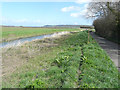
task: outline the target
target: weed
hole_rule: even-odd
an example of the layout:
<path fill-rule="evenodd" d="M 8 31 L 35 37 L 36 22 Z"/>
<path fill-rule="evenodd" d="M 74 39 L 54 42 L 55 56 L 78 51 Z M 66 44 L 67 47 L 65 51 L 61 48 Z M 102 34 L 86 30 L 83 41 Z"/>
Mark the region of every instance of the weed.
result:
<path fill-rule="evenodd" d="M 47 47 L 40 49 L 39 49 L 39 45 L 38 45 L 34 47 L 29 47 L 32 49 L 37 48 L 34 50 L 38 50 L 40 51 L 36 52 L 37 56 L 33 55 L 33 58 L 29 58 L 29 61 L 19 68 L 17 70 L 20 72 L 16 74 L 16 72 L 12 74 L 9 78 L 12 78 L 12 81 L 8 81 L 4 82 L 4 87 L 16 87 L 35 88 L 84 88 L 118 88 L 118 71 L 114 64 L 110 58 L 103 49 L 100 48 L 100 47 L 90 35 L 90 41 L 89 45 L 87 42 L 88 40 L 87 35 L 88 35 L 86 31 L 83 31 L 66 37 L 62 37 L 59 39 L 53 41 L 54 44 L 57 44 L 57 46 L 52 46 L 48 48 Z M 42 42 L 38 41 L 37 42 L 33 42 L 38 44 Z M 15 85 L 11 85 L 8 83 L 11 83 Z M 40 53 L 39 55 L 37 54 Z"/>

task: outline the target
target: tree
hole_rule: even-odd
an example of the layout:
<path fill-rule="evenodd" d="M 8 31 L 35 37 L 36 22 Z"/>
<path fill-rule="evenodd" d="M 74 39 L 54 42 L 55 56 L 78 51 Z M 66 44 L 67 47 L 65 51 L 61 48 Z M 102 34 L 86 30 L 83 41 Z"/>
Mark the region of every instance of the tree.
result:
<path fill-rule="evenodd" d="M 104 37 L 111 38 L 115 37 L 118 38 L 118 34 L 120 31 L 120 2 L 90 2 L 87 9 L 88 13 L 87 11 L 87 17 L 91 18 L 95 17 L 97 19 L 95 20 L 94 20 L 93 24 L 96 30 L 96 33 Z"/>

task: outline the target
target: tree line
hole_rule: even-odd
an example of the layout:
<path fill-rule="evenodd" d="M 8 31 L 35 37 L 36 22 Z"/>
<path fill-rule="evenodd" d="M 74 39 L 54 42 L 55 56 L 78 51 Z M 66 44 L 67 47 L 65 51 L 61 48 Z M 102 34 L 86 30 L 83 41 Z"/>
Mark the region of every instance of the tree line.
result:
<path fill-rule="evenodd" d="M 120 35 L 119 37 L 120 29 L 120 2 L 90 2 L 88 5 L 87 12 L 87 16 L 90 17 L 94 17 L 95 19 L 93 23 L 93 25 L 96 31 L 96 35 L 97 34 L 101 36 L 112 40 L 116 42 L 120 43 Z"/>

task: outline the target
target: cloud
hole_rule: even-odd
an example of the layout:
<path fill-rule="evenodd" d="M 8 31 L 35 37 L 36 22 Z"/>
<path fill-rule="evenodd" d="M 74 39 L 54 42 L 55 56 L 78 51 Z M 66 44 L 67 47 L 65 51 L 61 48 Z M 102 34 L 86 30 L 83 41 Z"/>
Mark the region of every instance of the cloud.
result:
<path fill-rule="evenodd" d="M 20 23 L 30 22 L 26 19 L 21 19 L 20 20 L 16 20 L 13 22 Z"/>
<path fill-rule="evenodd" d="M 77 0 L 76 2 L 78 3 L 85 2 L 87 3 L 84 3 L 84 6 L 82 7 L 75 6 L 65 7 L 60 10 L 63 12 L 67 12 L 74 11 L 78 11 L 75 13 L 71 13 L 70 16 L 77 18 L 81 16 L 85 16 L 87 12 L 88 4 L 88 2 L 86 1 L 91 1 L 89 0 Z"/>
<path fill-rule="evenodd" d="M 7 18 L 3 17 L 2 18 L 1 16 L 0 21 L 5 22 L 7 22 Z"/>
<path fill-rule="evenodd" d="M 61 9 L 62 12 L 66 12 L 73 11 L 79 11 L 80 9 L 80 7 L 75 6 L 71 6 L 69 7 L 65 7 Z"/>
<path fill-rule="evenodd" d="M 4 17 L 3 16 L 1 20 L 3 25 L 41 25 L 42 23 L 39 19 L 35 20 L 31 20 L 26 18 L 20 19 L 12 19 Z"/>
<path fill-rule="evenodd" d="M 32 22 L 36 23 L 41 23 L 41 21 L 39 20 L 36 20 Z"/>
<path fill-rule="evenodd" d="M 83 16 L 85 16 L 86 12 L 86 10 L 82 10 L 81 12 L 75 13 L 71 13 L 70 16 L 77 18 Z"/>
<path fill-rule="evenodd" d="M 88 3 L 84 5 L 85 10 L 87 8 L 88 8 Z"/>
<path fill-rule="evenodd" d="M 87 10 L 88 4 L 85 4 L 81 11 L 75 13 L 71 13 L 70 16 L 77 18 L 81 16 L 85 16 L 87 12 Z"/>
<path fill-rule="evenodd" d="M 88 3 L 93 0 L 76 0 L 75 2 L 79 4 Z"/>
<path fill-rule="evenodd" d="M 76 23 L 75 21 L 74 25 L 78 25 L 77 21 Z"/>
<path fill-rule="evenodd" d="M 78 17 L 82 14 L 80 13 L 71 13 L 70 16 L 78 18 L 76 17 Z"/>

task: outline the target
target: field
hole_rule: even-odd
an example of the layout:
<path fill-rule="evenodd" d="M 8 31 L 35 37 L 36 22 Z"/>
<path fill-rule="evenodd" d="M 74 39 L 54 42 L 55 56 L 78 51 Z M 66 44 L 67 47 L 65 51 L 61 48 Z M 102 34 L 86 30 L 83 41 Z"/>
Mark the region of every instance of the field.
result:
<path fill-rule="evenodd" d="M 80 31 L 80 29 L 78 28 L 73 29 L 67 28 L 34 28 L 28 27 L 30 28 L 20 27 L 2 27 L 2 41 L 5 42 L 3 41 L 8 41 L 17 39 L 27 37 L 36 36 L 40 35 L 49 34 L 56 32 L 65 31 Z M 1 37 L 0 39 L 1 41 Z"/>
<path fill-rule="evenodd" d="M 87 31 L 81 31 L 78 33 L 73 33 L 66 35 L 60 36 L 62 37 L 49 38 L 28 43 L 25 44 L 19 47 L 15 47 L 7 49 L 3 49 L 2 56 L 3 54 L 3 78 L 2 87 L 5 88 L 58 88 L 118 88 L 118 71 L 114 64 L 110 58 L 102 48 L 98 45 L 94 39 L 90 36 L 90 42 L 88 43 L 88 35 Z M 54 32 L 56 32 L 56 28 L 49 32 L 49 29 L 45 29 L 45 31 L 39 30 L 39 28 L 36 28 L 36 30 L 30 29 L 30 33 L 25 27 L 26 31 L 24 35 L 23 33 L 23 37 L 27 35 L 27 34 L 32 36 L 34 31 L 34 35 L 37 35 L 39 31 L 40 33 L 38 34 L 46 34 Z M 4 32 L 3 30 L 3 36 L 7 41 L 9 37 L 4 33 L 8 33 L 6 29 Z M 61 29 L 64 31 L 74 31 L 78 30 L 79 31 L 81 29 Z M 22 31 L 21 34 L 16 34 L 18 35 L 13 38 L 18 38 L 22 37 Z M 15 30 L 15 35 L 17 31 L 18 30 Z M 8 31 L 9 33 L 12 31 Z"/>

